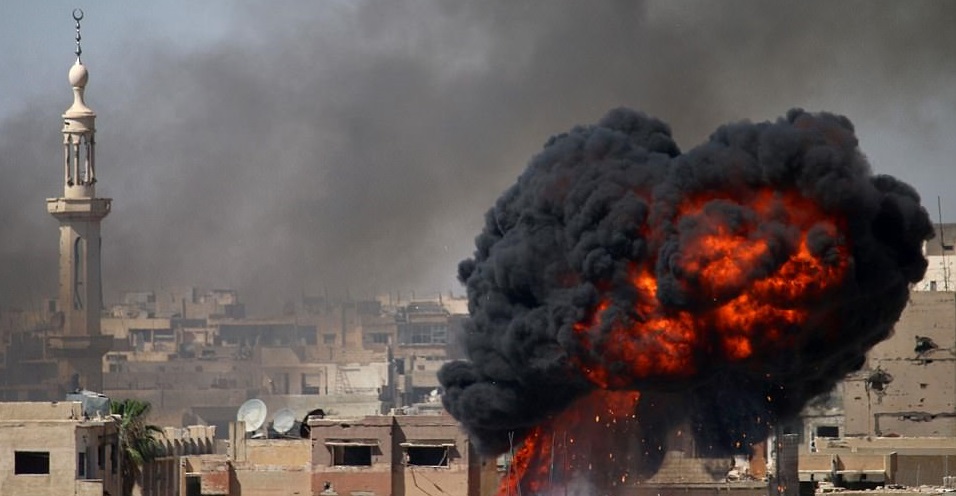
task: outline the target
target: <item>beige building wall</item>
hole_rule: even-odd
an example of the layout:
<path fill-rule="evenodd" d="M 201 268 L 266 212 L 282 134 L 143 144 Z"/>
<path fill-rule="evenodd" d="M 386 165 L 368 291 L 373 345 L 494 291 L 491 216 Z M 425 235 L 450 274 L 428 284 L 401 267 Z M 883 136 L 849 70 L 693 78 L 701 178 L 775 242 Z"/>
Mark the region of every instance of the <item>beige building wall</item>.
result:
<path fill-rule="evenodd" d="M 956 306 L 956 292 L 913 292 L 891 337 L 870 350 L 865 368 L 847 379 L 844 390 L 844 407 L 846 412 L 845 435 L 852 436 L 868 435 L 877 436 L 956 436 Z"/>
<path fill-rule="evenodd" d="M 118 443 L 117 428 L 112 419 L 98 420 L 83 420 L 81 402 L 14 402 L 0 404 L 0 495 L 36 495 L 40 496 L 85 495 L 120 494 L 121 487 L 120 470 L 113 462 L 119 458 L 113 455 Z"/>
<path fill-rule="evenodd" d="M 470 448 L 470 441 L 453 419 L 445 415 L 437 416 L 394 416 L 398 428 L 395 430 L 396 443 L 401 451 L 400 468 L 403 473 L 403 492 L 396 492 L 408 496 L 429 496 L 435 493 L 437 488 L 448 494 L 463 495 L 468 494 L 469 482 L 468 471 Z M 432 450 L 439 449 L 444 446 L 447 450 L 447 465 L 429 466 L 427 459 L 424 464 L 415 465 L 409 450 L 419 449 Z"/>

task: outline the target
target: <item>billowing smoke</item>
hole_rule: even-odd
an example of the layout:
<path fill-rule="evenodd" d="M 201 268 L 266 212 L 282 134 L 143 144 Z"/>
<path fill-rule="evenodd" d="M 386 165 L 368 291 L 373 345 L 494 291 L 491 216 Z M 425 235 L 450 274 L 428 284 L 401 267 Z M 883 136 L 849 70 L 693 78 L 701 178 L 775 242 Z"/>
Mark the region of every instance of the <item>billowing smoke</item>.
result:
<path fill-rule="evenodd" d="M 748 116 L 772 116 L 788 105 L 831 109 L 853 116 L 866 150 L 883 171 L 907 178 L 929 200 L 943 194 L 943 220 L 956 218 L 956 206 L 947 187 L 954 179 L 956 117 L 955 64 L 946 64 L 956 43 L 956 3 L 927 0 L 877 3 L 865 0 L 614 2 L 484 0 L 479 2 L 357 0 L 321 2 L 297 0 L 278 10 L 269 2 L 178 2 L 129 7 L 128 2 L 98 2 L 88 7 L 83 26 L 83 56 L 91 74 L 86 100 L 97 113 L 98 194 L 114 199 L 113 211 L 103 222 L 103 283 L 107 301 L 114 302 L 120 291 L 191 285 L 236 288 L 253 313 L 274 311 L 303 292 L 367 297 L 390 291 L 457 289 L 450 268 L 471 252 L 470 240 L 481 227 L 476 211 L 485 209 L 511 181 L 539 140 L 574 122 L 588 122 L 612 105 L 635 105 L 668 118 L 679 143 L 700 143 L 718 124 Z M 0 76 L 0 308 L 25 305 L 57 293 L 57 223 L 45 210 L 44 200 L 61 192 L 60 115 L 73 99 L 65 75 L 73 60 L 73 4 L 23 2 L 0 17 L 5 69 Z"/>
<path fill-rule="evenodd" d="M 863 366 L 866 350 L 887 337 L 907 301 L 910 284 L 922 278 L 927 265 L 920 246 L 934 231 L 915 189 L 891 177 L 873 174 L 847 117 L 792 110 L 775 122 L 728 124 L 717 129 L 706 143 L 682 154 L 665 123 L 629 109 L 615 109 L 598 122 L 551 138 L 522 174 L 487 213 L 473 258 L 460 262 L 459 278 L 467 287 L 471 316 L 466 325 L 467 360 L 447 364 L 439 373 L 446 409 L 462 422 L 482 452 L 495 455 L 522 446 L 514 461 L 528 481 L 510 481 L 532 491 L 542 457 L 553 457 L 556 444 L 619 462 L 619 467 L 603 469 L 604 484 L 653 474 L 662 458 L 668 429 L 688 425 L 698 445 L 718 453 L 747 453 L 778 422 L 795 416 L 808 400 L 831 389 L 844 375 Z"/>

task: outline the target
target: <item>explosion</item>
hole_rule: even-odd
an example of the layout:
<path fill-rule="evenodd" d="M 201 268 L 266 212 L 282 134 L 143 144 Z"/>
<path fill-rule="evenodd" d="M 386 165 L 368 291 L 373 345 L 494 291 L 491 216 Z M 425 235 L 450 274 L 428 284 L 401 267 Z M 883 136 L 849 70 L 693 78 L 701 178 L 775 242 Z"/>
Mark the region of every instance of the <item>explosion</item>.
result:
<path fill-rule="evenodd" d="M 445 408 L 461 422 L 483 454 L 514 453 L 512 468 L 501 484 L 500 494 L 540 494 L 579 479 L 603 492 L 653 476 L 662 461 L 670 432 L 687 425 L 698 444 L 715 453 L 748 453 L 779 422 L 795 416 L 812 397 L 828 391 L 848 373 L 863 366 L 866 351 L 888 335 L 906 303 L 910 284 L 921 279 L 927 267 L 921 244 L 933 236 L 932 226 L 915 190 L 894 178 L 873 174 L 858 147 L 852 124 L 845 117 L 794 110 L 775 122 L 729 124 L 718 129 L 707 142 L 682 155 L 664 123 L 631 110 L 617 108 L 597 123 L 552 138 L 489 212 L 474 256 L 459 265 L 459 278 L 468 288 L 470 318 L 465 325 L 468 360 L 449 363 L 439 372 Z"/>

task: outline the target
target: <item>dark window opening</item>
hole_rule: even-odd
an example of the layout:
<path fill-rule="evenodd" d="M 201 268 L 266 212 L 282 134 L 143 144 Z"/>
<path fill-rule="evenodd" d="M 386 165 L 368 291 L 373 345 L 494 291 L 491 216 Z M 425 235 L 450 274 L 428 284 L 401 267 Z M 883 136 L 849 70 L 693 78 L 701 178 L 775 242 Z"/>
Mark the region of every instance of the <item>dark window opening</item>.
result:
<path fill-rule="evenodd" d="M 200 475 L 187 475 L 185 479 L 185 486 L 186 492 L 185 496 L 202 496 L 201 479 Z"/>
<path fill-rule="evenodd" d="M 326 334 L 324 335 L 323 336 L 323 344 L 335 344 L 336 342 L 336 335 L 334 334 Z"/>
<path fill-rule="evenodd" d="M 407 465 L 414 466 L 446 467 L 449 466 L 448 447 L 407 447 Z"/>
<path fill-rule="evenodd" d="M 87 478 L 87 454 L 84 452 L 77 452 L 77 479 L 83 479 Z"/>
<path fill-rule="evenodd" d="M 50 456 L 49 452 L 15 451 L 14 470 L 15 475 L 38 474 L 50 474 Z"/>
<path fill-rule="evenodd" d="M 839 438 L 839 426 L 825 426 L 821 425 L 816 427 L 816 433 L 817 437 L 832 438 Z"/>
<path fill-rule="evenodd" d="M 332 446 L 333 458 L 333 466 L 372 466 L 372 452 L 373 446 Z"/>

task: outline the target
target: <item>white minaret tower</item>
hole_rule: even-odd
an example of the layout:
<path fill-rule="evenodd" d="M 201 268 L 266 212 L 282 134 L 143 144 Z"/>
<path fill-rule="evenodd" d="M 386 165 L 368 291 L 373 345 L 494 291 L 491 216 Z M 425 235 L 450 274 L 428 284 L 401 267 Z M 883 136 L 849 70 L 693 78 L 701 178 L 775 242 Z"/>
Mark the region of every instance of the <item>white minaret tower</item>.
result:
<path fill-rule="evenodd" d="M 100 334 L 100 322 L 102 306 L 100 221 L 110 212 L 111 199 L 95 197 L 95 113 L 84 103 L 84 93 L 88 80 L 88 72 L 81 60 L 80 25 L 84 13 L 78 9 L 72 13 L 76 24 L 76 60 L 69 72 L 69 81 L 73 90 L 73 104 L 63 115 L 64 124 L 62 129 L 64 153 L 63 171 L 64 191 L 62 197 L 47 199 L 47 211 L 58 220 L 60 232 L 59 251 L 59 309 L 61 314 L 59 335 L 50 337 L 48 348 L 61 361 L 60 380 L 91 389 L 100 389 L 102 382 L 101 361 L 104 353 L 109 350 L 112 338 Z"/>

